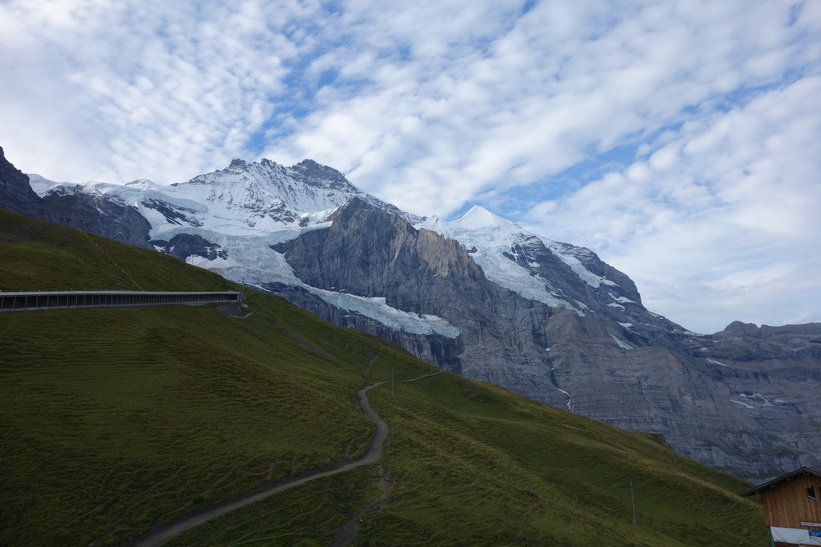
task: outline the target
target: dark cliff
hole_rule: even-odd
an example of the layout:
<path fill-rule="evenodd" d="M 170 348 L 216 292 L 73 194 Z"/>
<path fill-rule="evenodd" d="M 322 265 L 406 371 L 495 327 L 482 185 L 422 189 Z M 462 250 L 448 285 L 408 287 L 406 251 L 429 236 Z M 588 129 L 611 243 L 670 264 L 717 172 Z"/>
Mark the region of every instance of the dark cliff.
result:
<path fill-rule="evenodd" d="M 93 196 L 83 192 L 61 193 L 51 193 L 42 198 L 33 191 L 30 185 L 29 177 L 16 169 L 5 157 L 0 147 L 0 207 L 15 212 L 38 218 L 140 247 L 152 248 L 149 244 L 150 223 L 134 208 L 103 196 Z"/>
<path fill-rule="evenodd" d="M 19 170 L 7 160 L 2 147 L 0 147 L 0 207 L 13 212 L 39 217 L 43 215 L 44 207 L 41 198 L 31 189 L 28 176 Z"/>

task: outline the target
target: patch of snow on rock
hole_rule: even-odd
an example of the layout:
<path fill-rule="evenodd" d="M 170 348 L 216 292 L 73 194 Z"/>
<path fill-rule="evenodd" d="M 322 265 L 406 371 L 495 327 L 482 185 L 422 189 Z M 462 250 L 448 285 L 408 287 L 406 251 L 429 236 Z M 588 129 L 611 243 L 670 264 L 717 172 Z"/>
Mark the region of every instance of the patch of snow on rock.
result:
<path fill-rule="evenodd" d="M 617 337 L 611 334 L 610 336 L 619 348 L 627 350 L 630 350 L 635 349 L 631 345 L 623 341 Z"/>
<path fill-rule="evenodd" d="M 561 260 L 570 267 L 573 272 L 583 281 L 594 288 L 599 288 L 602 284 L 610 286 L 617 286 L 616 283 L 601 276 L 595 274 L 587 269 L 578 257 L 591 254 L 588 249 L 563 244 L 547 239 L 542 239 L 548 249 Z"/>

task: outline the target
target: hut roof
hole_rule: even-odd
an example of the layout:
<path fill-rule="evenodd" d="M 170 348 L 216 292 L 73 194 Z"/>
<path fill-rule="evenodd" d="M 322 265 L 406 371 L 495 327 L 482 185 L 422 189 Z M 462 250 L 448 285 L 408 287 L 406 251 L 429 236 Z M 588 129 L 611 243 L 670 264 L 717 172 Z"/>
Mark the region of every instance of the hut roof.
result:
<path fill-rule="evenodd" d="M 816 466 L 812 467 L 802 467 L 796 470 L 771 480 L 755 487 L 740 494 L 741 497 L 745 497 L 760 494 L 764 490 L 778 486 L 780 483 L 789 481 L 797 476 L 804 475 L 812 475 L 821 478 L 821 466 Z"/>

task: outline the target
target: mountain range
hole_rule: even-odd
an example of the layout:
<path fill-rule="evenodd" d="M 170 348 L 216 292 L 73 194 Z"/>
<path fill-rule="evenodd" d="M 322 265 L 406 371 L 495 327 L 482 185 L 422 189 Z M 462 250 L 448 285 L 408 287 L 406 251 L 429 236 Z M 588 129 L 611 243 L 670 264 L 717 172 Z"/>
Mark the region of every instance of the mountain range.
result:
<path fill-rule="evenodd" d="M 68 184 L 21 173 L 5 159 L 0 148 L 0 204 L 2 208 L 169 254 L 251 287 L 281 296 L 301 307 L 336 324 L 363 330 L 398 344 L 425 361 L 470 378 L 495 384 L 530 398 L 633 431 L 653 433 L 679 453 L 748 480 L 761 481 L 803 465 L 821 465 L 821 324 L 769 327 L 735 322 L 716 334 L 695 334 L 644 307 L 634 282 L 589 250 L 538 236 L 477 206 L 455 221 L 411 215 L 357 189 L 338 171 L 308 159 L 288 168 L 266 159 L 259 162 L 233 161 L 227 168 L 166 187 L 143 179 L 122 185 L 103 183 Z"/>
<path fill-rule="evenodd" d="M 105 286 L 122 291 L 138 285 L 166 291 L 244 291 L 243 305 L 180 305 L 66 309 L 0 313 L 0 447 L 0 545 L 157 545 L 177 534 L 167 545 L 503 545 L 608 545 L 670 547 L 686 545 L 762 545 L 767 540 L 760 501 L 738 496 L 752 484 L 684 457 L 661 444 L 657 436 L 620 429 L 424 363 L 399 347 L 365 332 L 333 325 L 274 295 L 248 290 L 214 273 L 166 255 L 0 209 L 0 288 Z M 367 407 L 388 427 L 379 429 Z"/>

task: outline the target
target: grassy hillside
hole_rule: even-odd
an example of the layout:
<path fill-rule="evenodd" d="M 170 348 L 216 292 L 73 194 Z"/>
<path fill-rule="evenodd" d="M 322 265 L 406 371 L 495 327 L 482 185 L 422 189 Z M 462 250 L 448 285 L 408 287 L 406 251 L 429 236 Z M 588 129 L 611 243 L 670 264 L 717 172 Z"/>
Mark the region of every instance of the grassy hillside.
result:
<path fill-rule="evenodd" d="M 399 382 L 434 371 L 396 347 L 366 334 L 330 325 L 275 297 L 252 292 L 248 299 L 248 318 L 224 316 L 214 307 L 174 306 L 0 313 L 0 545 L 75 545 L 127 543 L 156 524 L 364 453 L 375 428 L 357 405 L 356 390 L 377 380 L 389 382 L 370 391 L 371 404 L 391 427 L 381 463 L 306 484 L 216 520 L 175 539 L 171 544 L 323 545 L 352 538 L 359 545 L 435 544 L 458 545 L 766 545 L 760 506 L 736 495 L 749 485 L 674 454 L 649 436 L 626 432 L 447 372 L 412 383 Z M 215 290 L 237 287 L 217 276 L 165 256 L 0 211 L 0 290 L 99 289 Z M 631 525 L 630 480 L 635 486 L 638 526 Z M 392 396 L 390 382 L 392 371 L 397 381 Z"/>

